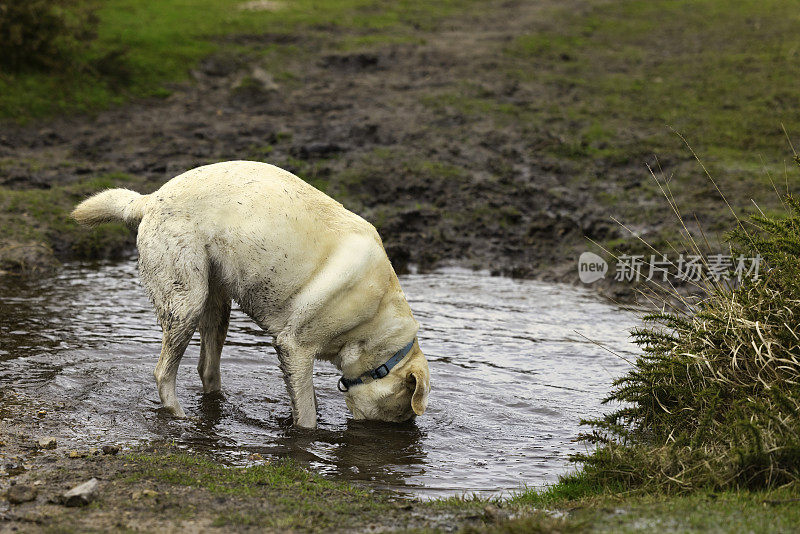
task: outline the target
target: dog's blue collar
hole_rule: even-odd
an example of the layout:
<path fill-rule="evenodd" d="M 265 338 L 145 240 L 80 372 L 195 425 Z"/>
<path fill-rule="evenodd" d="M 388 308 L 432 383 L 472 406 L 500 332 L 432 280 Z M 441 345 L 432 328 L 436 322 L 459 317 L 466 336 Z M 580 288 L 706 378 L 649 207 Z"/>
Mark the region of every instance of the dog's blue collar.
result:
<path fill-rule="evenodd" d="M 353 379 L 348 379 L 343 376 L 339 379 L 337 387 L 340 391 L 345 392 L 351 387 L 363 383 L 363 378 L 370 377 L 373 379 L 379 379 L 387 376 L 393 367 L 397 365 L 410 351 L 415 343 L 415 338 L 392 356 L 388 361 L 374 369 L 364 373 L 357 378 Z"/>

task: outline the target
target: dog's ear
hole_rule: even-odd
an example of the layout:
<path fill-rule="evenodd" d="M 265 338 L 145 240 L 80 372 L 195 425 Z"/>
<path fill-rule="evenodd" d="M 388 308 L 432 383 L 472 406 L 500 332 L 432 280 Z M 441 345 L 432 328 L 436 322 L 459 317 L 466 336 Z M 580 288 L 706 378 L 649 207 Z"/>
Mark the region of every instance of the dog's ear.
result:
<path fill-rule="evenodd" d="M 412 409 L 417 416 L 421 415 L 426 411 L 428 400 L 428 394 L 430 390 L 429 378 L 427 370 L 415 369 L 408 374 L 407 382 L 409 389 L 413 389 L 411 404 Z"/>

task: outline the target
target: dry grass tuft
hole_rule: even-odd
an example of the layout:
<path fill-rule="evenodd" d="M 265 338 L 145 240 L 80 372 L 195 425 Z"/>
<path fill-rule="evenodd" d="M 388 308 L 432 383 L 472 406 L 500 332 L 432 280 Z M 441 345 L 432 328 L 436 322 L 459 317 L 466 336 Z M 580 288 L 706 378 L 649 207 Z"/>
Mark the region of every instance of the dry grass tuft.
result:
<path fill-rule="evenodd" d="M 583 422 L 593 428 L 580 438 L 599 447 L 592 453 L 576 455 L 573 459 L 583 463 L 585 477 L 604 486 L 682 491 L 704 487 L 719 489 L 742 488 L 766 488 L 800 483 L 800 201 L 788 195 L 783 198 L 787 214 L 778 217 L 761 215 L 738 221 L 736 229 L 728 235 L 733 254 L 762 258 L 760 278 L 744 277 L 740 283 L 720 282 L 704 284 L 704 298 L 684 311 L 654 313 L 645 317 L 646 326 L 631 333 L 643 352 L 627 375 L 617 380 L 607 402 L 620 402 L 623 406 L 602 418 Z"/>

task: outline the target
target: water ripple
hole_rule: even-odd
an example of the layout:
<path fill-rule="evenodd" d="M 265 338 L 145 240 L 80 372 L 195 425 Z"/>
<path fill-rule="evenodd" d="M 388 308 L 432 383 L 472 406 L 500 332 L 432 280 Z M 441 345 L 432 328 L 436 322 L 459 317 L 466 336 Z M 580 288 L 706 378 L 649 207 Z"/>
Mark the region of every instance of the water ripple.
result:
<path fill-rule="evenodd" d="M 289 403 L 271 342 L 243 313 L 234 309 L 222 360 L 223 394 L 204 396 L 195 370 L 199 341 L 195 336 L 179 369 L 178 394 L 191 419 L 176 421 L 162 412 L 151 374 L 159 353 L 160 332 L 148 300 L 137 281 L 134 262 L 98 266 L 71 265 L 54 278 L 0 287 L 0 380 L 29 394 L 58 399 L 64 423 L 60 436 L 78 446 L 100 440 L 132 442 L 165 438 L 184 446 L 214 451 L 236 462 L 245 462 L 249 453 L 293 457 L 327 476 L 351 479 L 425 496 L 478 492 L 501 492 L 551 482 L 568 468 L 567 456 L 583 447 L 571 441 L 578 432 L 578 419 L 601 414 L 600 402 L 614 378 L 624 372 L 628 363 L 593 343 L 600 343 L 627 359 L 636 354 L 627 335 L 638 319 L 579 288 L 528 281 L 516 281 L 463 270 L 405 276 L 400 280 L 421 327 L 420 343 L 429 358 L 433 386 L 428 414 L 402 426 L 352 421 L 335 386 L 338 375 L 333 366 L 318 364 L 315 375 L 320 407 L 320 426 L 314 433 L 291 428 Z"/>

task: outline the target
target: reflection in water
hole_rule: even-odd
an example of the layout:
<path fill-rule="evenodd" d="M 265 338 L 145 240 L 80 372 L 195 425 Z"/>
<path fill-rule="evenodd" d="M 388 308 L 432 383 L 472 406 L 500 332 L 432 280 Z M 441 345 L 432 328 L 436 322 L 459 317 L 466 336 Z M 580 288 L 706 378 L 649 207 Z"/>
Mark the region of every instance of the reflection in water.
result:
<path fill-rule="evenodd" d="M 424 448 L 425 434 L 414 421 L 408 422 L 398 425 L 383 423 L 348 420 L 346 430 L 335 433 L 333 442 L 339 444 L 334 450 L 332 465 L 336 466 L 336 473 L 341 476 L 348 476 L 353 479 L 376 482 L 382 486 L 395 487 L 404 485 L 404 479 L 409 473 L 421 477 L 425 475 L 425 462 L 427 458 Z M 380 450 L 380 454 L 376 454 L 376 449 Z"/>
<path fill-rule="evenodd" d="M 320 408 L 320 427 L 312 432 L 292 427 L 288 399 L 270 340 L 243 314 L 235 309 L 222 359 L 223 393 L 204 396 L 195 369 L 199 344 L 196 338 L 183 360 L 178 377 L 178 394 L 190 419 L 176 420 L 161 411 L 152 374 L 159 350 L 160 332 L 149 303 L 137 281 L 134 262 L 98 267 L 68 266 L 55 278 L 0 286 L 0 382 L 30 395 L 58 400 L 60 424 L 48 431 L 75 446 L 105 442 L 173 441 L 183 446 L 210 451 L 233 463 L 245 463 L 251 453 L 293 458 L 328 476 L 349 479 L 426 496 L 483 491 L 499 492 L 551 482 L 568 467 L 567 456 L 583 447 L 570 441 L 578 432 L 578 419 L 601 413 L 600 403 L 613 378 L 623 372 L 627 364 L 581 336 L 586 336 L 629 358 L 634 348 L 627 340 L 627 332 L 637 319 L 581 289 L 535 282 L 509 280 L 461 270 L 403 277 L 401 282 L 421 327 L 420 341 L 431 365 L 432 389 L 428 414 L 402 425 L 351 420 L 336 386 L 337 370 L 321 362 L 314 373 Z"/>

